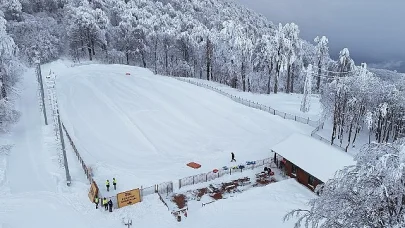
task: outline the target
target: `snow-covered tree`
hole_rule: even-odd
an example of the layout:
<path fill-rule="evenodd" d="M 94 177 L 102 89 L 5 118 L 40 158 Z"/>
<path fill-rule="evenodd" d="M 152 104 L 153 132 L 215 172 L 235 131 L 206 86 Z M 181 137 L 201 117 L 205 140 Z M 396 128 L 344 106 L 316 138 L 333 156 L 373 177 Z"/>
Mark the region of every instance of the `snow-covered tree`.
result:
<path fill-rule="evenodd" d="M 22 10 L 22 6 L 19 0 L 0 0 L 0 11 L 1 9 L 4 13 L 4 16 L 6 20 L 18 20 L 21 18 Z"/>
<path fill-rule="evenodd" d="M 301 61 L 302 42 L 299 36 L 300 31 L 297 25 L 293 23 L 289 23 L 291 24 L 286 24 L 284 27 L 284 31 L 286 39 L 286 53 L 287 57 L 286 61 L 287 67 L 287 75 L 285 87 L 285 91 L 286 93 L 293 92 L 294 78 L 294 64 L 296 64 Z"/>
<path fill-rule="evenodd" d="M 18 118 L 18 112 L 14 110 L 14 108 L 11 102 L 8 98 L 8 90 L 15 84 L 17 80 L 18 70 L 21 68 L 18 63 L 16 58 L 17 48 L 11 36 L 8 35 L 6 31 L 6 20 L 0 16 L 0 76 L 0 132 L 4 132 L 7 131 L 9 125 L 15 122 Z"/>
<path fill-rule="evenodd" d="M 304 92 L 301 104 L 301 106 L 300 110 L 303 112 L 308 112 L 310 108 L 311 97 L 312 91 L 312 83 L 313 73 L 312 66 L 313 65 L 309 64 L 306 70 L 306 76 L 304 86 Z"/>
<path fill-rule="evenodd" d="M 317 68 L 318 75 L 316 83 L 316 89 L 319 93 L 321 82 L 321 76 L 323 73 L 323 71 L 327 69 L 326 67 L 327 61 L 329 57 L 329 52 L 328 43 L 329 43 L 328 39 L 324 36 L 320 37 L 318 36 L 313 40 L 316 44 L 315 49 L 316 47 L 316 54 L 315 65 Z"/>
<path fill-rule="evenodd" d="M 106 15 L 102 10 L 98 9 L 92 9 L 90 5 L 86 1 L 82 1 L 82 5 L 76 7 L 74 6 L 69 6 L 66 20 L 67 22 L 67 28 L 70 46 L 70 48 L 72 55 L 77 57 L 80 56 L 80 50 L 84 53 L 87 51 L 88 52 L 89 60 L 92 60 L 94 55 L 96 54 L 96 49 L 97 47 L 104 50 L 106 47 L 106 27 L 108 23 L 108 19 Z"/>
<path fill-rule="evenodd" d="M 316 198 L 309 201 L 309 209 L 297 209 L 290 212 L 283 218 L 287 220 L 297 216 L 296 228 L 302 227 L 329 228 L 343 228 L 371 227 L 375 228 L 398 227 L 405 227 L 405 171 L 404 167 L 405 161 L 405 140 L 403 139 L 391 144 L 389 143 L 378 144 L 376 143 L 366 144 L 355 158 L 357 164 L 352 166 L 347 167 L 336 173 L 334 178 L 319 186 L 316 190 L 320 195 Z"/>

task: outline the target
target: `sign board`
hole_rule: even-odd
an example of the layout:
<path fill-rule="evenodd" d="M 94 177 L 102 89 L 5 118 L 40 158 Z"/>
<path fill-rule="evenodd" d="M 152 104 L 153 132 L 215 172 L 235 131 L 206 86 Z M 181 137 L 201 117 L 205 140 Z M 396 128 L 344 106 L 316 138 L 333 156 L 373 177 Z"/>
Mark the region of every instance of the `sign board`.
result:
<path fill-rule="evenodd" d="M 97 185 L 95 181 L 93 181 L 90 188 L 88 195 L 89 198 L 92 203 L 93 203 L 95 198 L 98 194 L 98 192 L 99 190 Z"/>
<path fill-rule="evenodd" d="M 138 189 L 134 189 L 132 190 L 120 193 L 119 192 L 117 196 L 118 202 L 118 208 L 119 208 L 135 204 L 141 201 L 140 190 Z"/>

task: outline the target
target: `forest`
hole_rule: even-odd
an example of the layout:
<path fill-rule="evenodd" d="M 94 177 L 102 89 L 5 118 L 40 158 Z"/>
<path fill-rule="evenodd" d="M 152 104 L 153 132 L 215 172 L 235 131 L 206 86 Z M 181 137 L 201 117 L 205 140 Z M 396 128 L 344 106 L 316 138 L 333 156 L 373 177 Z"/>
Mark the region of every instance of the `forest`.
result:
<path fill-rule="evenodd" d="M 244 91 L 258 93 L 304 93 L 301 111 L 308 111 L 308 100 L 311 94 L 320 94 L 324 119 L 329 116 L 333 126 L 330 138 L 332 142 L 338 142 L 344 147 L 354 146 L 359 133 L 369 134 L 369 141 L 391 142 L 405 135 L 405 75 L 390 71 L 378 69 L 368 69 L 365 63 L 355 65 L 347 48 L 341 51 L 337 60 L 333 60 L 329 55 L 328 40 L 325 36 L 319 36 L 310 41 L 306 41 L 300 38 L 300 31 L 297 25 L 293 23 L 275 25 L 264 17 L 231 1 L 221 0 L 45 0 L 0 0 L 0 89 L 0 131 L 8 131 L 9 125 L 18 120 L 19 113 L 14 110 L 12 102 L 8 97 L 15 93 L 15 86 L 25 67 L 30 67 L 38 61 L 45 63 L 66 57 L 78 62 L 86 60 L 112 64 L 126 64 L 148 68 L 157 74 L 171 76 L 192 77 L 219 82 Z"/>

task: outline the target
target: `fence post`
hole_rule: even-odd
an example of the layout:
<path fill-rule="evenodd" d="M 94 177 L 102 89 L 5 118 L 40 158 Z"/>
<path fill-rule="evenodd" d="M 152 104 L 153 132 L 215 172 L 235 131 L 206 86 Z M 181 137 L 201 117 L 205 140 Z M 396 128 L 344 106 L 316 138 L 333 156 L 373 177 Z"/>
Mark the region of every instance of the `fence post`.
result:
<path fill-rule="evenodd" d="M 194 178 L 196 176 L 193 176 L 193 186 L 195 181 Z"/>
<path fill-rule="evenodd" d="M 307 119 L 307 125 L 309 122 L 309 116 Z"/>
<path fill-rule="evenodd" d="M 182 186 L 181 185 L 181 179 L 179 179 L 179 190 Z"/>
<path fill-rule="evenodd" d="M 65 170 L 66 178 L 68 187 L 71 183 L 71 177 L 69 171 L 68 163 L 66 154 L 66 150 L 64 141 L 63 136 L 63 132 L 61 123 L 60 119 L 59 110 L 57 110 L 58 125 L 59 127 L 60 140 L 63 154 Z"/>
<path fill-rule="evenodd" d="M 294 116 L 294 120 L 297 121 L 296 118 L 296 116 Z"/>
<path fill-rule="evenodd" d="M 284 120 L 286 117 L 286 113 L 284 113 Z"/>
<path fill-rule="evenodd" d="M 48 125 L 48 122 L 46 113 L 46 109 L 44 95 L 44 90 L 42 76 L 40 62 L 39 58 L 36 63 L 37 63 L 36 71 L 37 73 L 37 80 L 40 87 L 40 92 L 42 105 L 42 109 L 44 117 L 45 125 Z"/>
<path fill-rule="evenodd" d="M 273 115 L 277 115 L 275 113 L 275 110 L 273 110 Z"/>
<path fill-rule="evenodd" d="M 206 182 L 208 182 L 208 172 L 206 175 Z"/>

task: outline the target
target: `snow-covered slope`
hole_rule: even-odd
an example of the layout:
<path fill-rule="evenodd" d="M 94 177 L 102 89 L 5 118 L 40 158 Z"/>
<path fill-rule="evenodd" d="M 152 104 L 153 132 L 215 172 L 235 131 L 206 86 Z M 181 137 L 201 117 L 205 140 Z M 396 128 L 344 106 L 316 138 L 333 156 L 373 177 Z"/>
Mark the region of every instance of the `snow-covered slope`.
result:
<path fill-rule="evenodd" d="M 107 178 L 118 177 L 120 190 L 138 187 L 176 179 L 227 165 L 230 160 L 230 152 L 235 152 L 237 161 L 261 159 L 269 156 L 271 146 L 279 142 L 294 132 L 309 133 L 312 129 L 308 126 L 274 116 L 239 104 L 217 93 L 167 77 L 157 76 L 146 69 L 120 65 L 103 65 L 96 64 L 69 68 L 51 67 L 57 76 L 57 92 L 62 119 L 72 136 L 87 163 L 93 166 L 96 179 L 104 183 Z M 189 169 L 185 164 L 192 161 L 202 164 L 202 168 L 198 170 Z"/>
<path fill-rule="evenodd" d="M 310 111 L 303 113 L 305 112 L 300 111 L 301 102 L 304 94 L 297 94 L 293 93 L 289 94 L 283 93 L 273 94 L 260 94 L 248 92 L 244 92 L 230 87 L 226 85 L 211 81 L 204 80 L 195 78 L 185 78 L 182 80 L 190 80 L 196 82 L 205 84 L 211 86 L 229 94 L 261 104 L 272 108 L 280 112 L 288 113 L 288 114 L 304 118 L 309 118 L 310 120 L 317 121 L 321 118 L 322 110 L 321 104 L 319 100 L 320 99 L 318 94 L 312 94 L 311 97 Z"/>
<path fill-rule="evenodd" d="M 271 146 L 279 142 L 292 133 L 297 132 L 307 134 L 313 129 L 309 126 L 286 120 L 258 110 L 248 108 L 214 92 L 166 77 L 156 76 L 146 70 L 133 67 L 113 65 L 93 65 L 72 67 L 62 61 L 43 66 L 44 77 L 51 69 L 58 75 L 57 90 L 62 118 L 87 163 L 93 166 L 95 176 L 103 190 L 103 180 L 114 177 L 118 178 L 118 191 L 175 179 L 228 165 L 231 151 L 235 152 L 238 162 L 263 158 L 269 156 Z M 282 223 L 281 218 L 286 211 L 303 205 L 313 194 L 303 187 L 290 181 L 273 184 L 268 187 L 250 190 L 230 200 L 223 200 L 202 208 L 190 204 L 190 217 L 178 224 L 156 195 L 146 196 L 141 203 L 109 213 L 95 208 L 88 200 L 87 193 L 89 186 L 71 149 L 66 142 L 72 185 L 67 188 L 63 169 L 60 165 L 60 148 L 52 130 L 52 123 L 45 127 L 38 105 L 37 88 L 34 71 L 30 69 L 24 76 L 21 85 L 21 96 L 18 107 L 22 114 L 21 121 L 16 125 L 7 141 L 14 145 L 9 154 L 0 154 L 2 173 L 0 201 L 0 227 L 14 228 L 37 227 L 46 228 L 55 227 L 96 227 L 100 228 L 123 226 L 121 218 L 132 217 L 135 227 L 185 227 L 196 226 L 207 227 L 206 221 L 210 221 L 209 228 L 230 224 L 237 227 L 242 224 L 251 224 L 250 219 L 257 226 L 267 224 L 265 214 L 270 211 L 271 224 L 281 227 L 291 227 L 291 223 Z M 184 165 L 190 161 L 196 161 L 204 166 L 198 170 L 192 170 Z M 48 120 L 52 121 L 49 108 Z"/>

